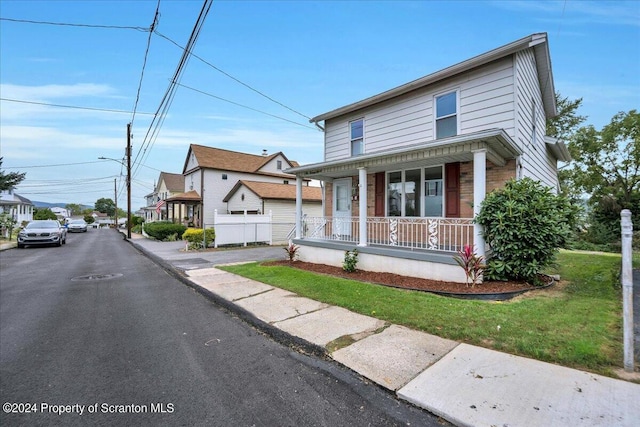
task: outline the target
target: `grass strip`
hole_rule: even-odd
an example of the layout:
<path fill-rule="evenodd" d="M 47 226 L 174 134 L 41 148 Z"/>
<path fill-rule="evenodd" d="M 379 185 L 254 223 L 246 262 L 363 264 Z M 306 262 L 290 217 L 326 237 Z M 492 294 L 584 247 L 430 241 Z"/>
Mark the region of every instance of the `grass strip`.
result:
<path fill-rule="evenodd" d="M 302 296 L 445 338 L 571 367 L 611 375 L 611 370 L 622 366 L 622 348 L 621 293 L 618 279 L 621 260 L 620 254 L 600 254 L 560 251 L 557 260 L 557 266 L 549 273 L 562 275 L 562 283 L 549 291 L 538 291 L 511 301 L 498 303 L 455 299 L 417 291 L 410 291 L 316 274 L 284 266 L 271 266 L 255 263 L 223 267 L 224 270 L 290 291 Z"/>

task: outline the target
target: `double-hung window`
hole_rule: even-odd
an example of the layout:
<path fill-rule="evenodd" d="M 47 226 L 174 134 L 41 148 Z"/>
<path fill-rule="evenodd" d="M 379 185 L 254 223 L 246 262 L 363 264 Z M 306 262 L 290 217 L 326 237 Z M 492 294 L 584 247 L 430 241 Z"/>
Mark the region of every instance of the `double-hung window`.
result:
<path fill-rule="evenodd" d="M 435 115 L 436 139 L 444 138 L 457 135 L 457 122 L 458 118 L 457 97 L 457 92 L 454 91 L 435 97 L 436 112 Z"/>
<path fill-rule="evenodd" d="M 350 122 L 350 142 L 351 156 L 356 156 L 360 155 L 364 153 L 364 119 L 360 119 Z"/>

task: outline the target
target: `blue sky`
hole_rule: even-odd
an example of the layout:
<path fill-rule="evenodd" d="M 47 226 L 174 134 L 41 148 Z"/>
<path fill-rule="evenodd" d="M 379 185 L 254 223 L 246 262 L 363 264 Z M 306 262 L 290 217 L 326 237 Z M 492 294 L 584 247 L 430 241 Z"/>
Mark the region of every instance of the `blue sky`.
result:
<path fill-rule="evenodd" d="M 171 42 L 185 46 L 204 2 L 160 0 L 157 33 L 152 33 L 135 117 L 133 113 L 150 32 L 140 30 L 33 24 L 14 20 L 150 28 L 158 1 L 0 1 L 0 98 L 0 154 L 5 172 L 27 172 L 27 178 L 15 192 L 36 201 L 91 204 L 101 197 L 114 198 L 114 178 L 117 182 L 119 206 L 126 206 L 125 171 L 116 161 L 98 161 L 99 156 L 123 160 L 126 142 L 126 124 L 133 120 L 133 153 L 132 208 L 144 206 L 144 195 L 151 192 L 160 171 L 181 173 L 189 145 L 193 143 L 251 153 L 283 151 L 288 158 L 304 164 L 323 160 L 323 134 L 308 123 L 308 118 L 387 90 L 539 31 L 548 33 L 556 90 L 571 99 L 583 97 L 581 112 L 598 129 L 607 124 L 615 113 L 640 108 L 640 1 L 450 1 L 334 2 L 214 1 L 193 51 L 201 59 L 190 58 L 164 122 L 155 137 L 145 137 L 150 129 L 152 114 L 157 110 L 183 52 Z M 78 110 L 35 103 L 84 107 Z"/>

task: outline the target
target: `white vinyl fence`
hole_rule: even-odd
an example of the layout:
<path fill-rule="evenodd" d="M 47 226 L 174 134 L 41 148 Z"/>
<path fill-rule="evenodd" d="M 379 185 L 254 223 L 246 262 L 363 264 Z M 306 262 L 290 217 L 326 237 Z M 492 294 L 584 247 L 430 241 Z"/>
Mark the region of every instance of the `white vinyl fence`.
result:
<path fill-rule="evenodd" d="M 242 214 L 219 214 L 217 210 L 214 211 L 214 224 L 205 224 L 205 228 L 215 227 L 215 236 L 214 248 L 221 245 L 238 244 L 245 246 L 250 243 L 259 243 L 272 244 L 272 215 L 270 210 L 268 214 L 262 215 L 247 214 L 246 211 Z"/>

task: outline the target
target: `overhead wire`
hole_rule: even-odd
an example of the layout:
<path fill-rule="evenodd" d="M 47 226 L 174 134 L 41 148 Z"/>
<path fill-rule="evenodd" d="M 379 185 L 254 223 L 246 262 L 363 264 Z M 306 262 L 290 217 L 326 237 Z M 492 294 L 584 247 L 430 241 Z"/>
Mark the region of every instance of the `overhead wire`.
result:
<path fill-rule="evenodd" d="M 142 85 L 149 52 L 150 48 L 152 35 L 155 28 L 158 22 L 160 4 L 160 0 L 158 0 L 155 12 L 153 21 L 150 27 L 147 42 L 142 68 L 135 101 L 131 120 L 130 122 L 132 127 L 134 122 L 137 108 L 140 97 L 140 93 Z"/>
<path fill-rule="evenodd" d="M 195 88 L 179 83 L 178 85 L 185 88 L 199 93 L 222 101 L 256 112 L 272 117 L 294 124 L 303 127 L 311 129 L 316 130 L 316 128 L 308 125 L 299 123 L 289 119 L 259 110 L 236 102 L 217 96 Z"/>
<path fill-rule="evenodd" d="M 68 23 L 45 21 L 39 21 L 22 19 L 8 18 L 0 18 L 0 20 L 5 21 L 20 23 L 36 24 L 47 25 L 62 26 L 79 27 L 96 28 L 109 29 L 128 29 L 140 31 L 145 32 L 149 32 L 153 29 L 144 27 L 130 26 L 104 25 L 94 24 L 86 24 Z"/>
<path fill-rule="evenodd" d="M 301 116 L 311 121 L 310 117 L 278 101 L 268 95 L 235 77 L 199 56 L 193 53 L 191 55 L 205 64 L 209 66 L 222 74 L 247 88 L 272 102 L 277 104 L 296 114 Z M 183 50 L 186 49 L 179 44 L 168 37 L 162 34 L 154 28 L 154 33 L 175 45 L 176 46 Z"/>
<path fill-rule="evenodd" d="M 108 112 L 128 114 L 132 114 L 132 111 L 121 110 L 101 108 L 91 107 L 76 106 L 60 104 L 49 103 L 16 99 L 0 97 L 0 101 L 3 101 L 19 103 L 47 106 L 65 108 L 84 110 L 93 111 Z M 146 115 L 151 115 L 154 113 L 140 112 L 137 114 Z"/>
<path fill-rule="evenodd" d="M 136 175 L 141 164 L 143 164 L 153 146 L 175 96 L 177 85 L 179 83 L 186 65 L 190 57 L 190 53 L 194 47 L 197 40 L 205 19 L 211 7 L 212 0 L 205 0 L 190 36 L 169 85 L 151 122 L 139 150 L 137 152 L 133 162 L 135 169 L 132 176 Z"/>

